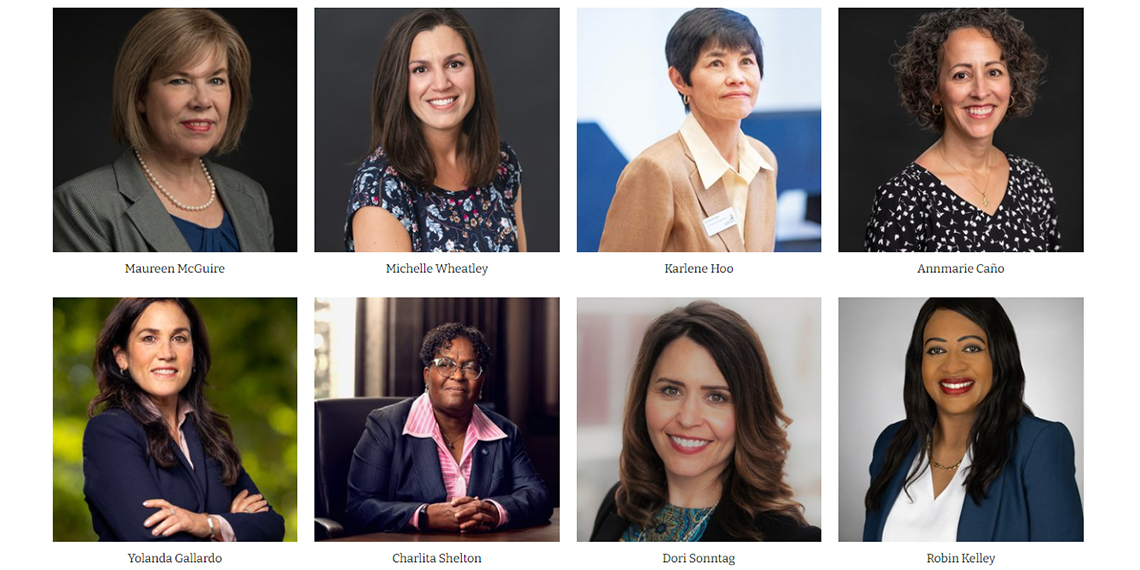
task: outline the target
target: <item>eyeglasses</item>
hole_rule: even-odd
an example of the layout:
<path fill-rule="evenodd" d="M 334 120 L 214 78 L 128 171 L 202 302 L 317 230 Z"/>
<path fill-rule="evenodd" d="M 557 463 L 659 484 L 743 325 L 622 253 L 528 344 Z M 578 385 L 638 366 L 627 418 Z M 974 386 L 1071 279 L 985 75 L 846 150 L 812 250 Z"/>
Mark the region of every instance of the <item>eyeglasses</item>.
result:
<path fill-rule="evenodd" d="M 450 358 L 444 357 L 431 360 L 431 365 L 435 368 L 437 372 L 446 378 L 453 376 L 457 369 L 461 369 L 464 377 L 468 380 L 473 381 L 481 377 L 483 370 L 482 366 L 476 362 L 469 362 L 461 366 Z"/>

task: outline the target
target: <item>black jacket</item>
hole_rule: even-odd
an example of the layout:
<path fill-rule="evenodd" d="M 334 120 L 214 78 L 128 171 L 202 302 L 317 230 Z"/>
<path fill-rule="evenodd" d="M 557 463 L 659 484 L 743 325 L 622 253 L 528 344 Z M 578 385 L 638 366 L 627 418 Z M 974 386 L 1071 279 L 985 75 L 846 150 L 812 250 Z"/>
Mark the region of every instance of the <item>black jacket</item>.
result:
<path fill-rule="evenodd" d="M 777 513 L 762 513 L 755 518 L 754 527 L 768 542 L 819 542 L 821 538 L 821 529 L 813 526 L 801 526 L 797 521 Z M 615 498 L 619 483 L 612 487 L 599 509 L 589 541 L 618 541 L 631 523 L 618 515 Z M 699 542 L 716 542 L 739 541 L 743 539 L 732 536 L 722 527 L 718 518 L 720 511 L 715 511 Z"/>

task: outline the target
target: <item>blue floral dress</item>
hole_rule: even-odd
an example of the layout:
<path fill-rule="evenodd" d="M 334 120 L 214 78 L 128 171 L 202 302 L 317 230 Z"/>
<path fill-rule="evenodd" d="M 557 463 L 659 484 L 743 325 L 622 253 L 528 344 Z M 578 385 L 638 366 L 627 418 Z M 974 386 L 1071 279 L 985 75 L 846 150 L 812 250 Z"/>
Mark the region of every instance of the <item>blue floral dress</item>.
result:
<path fill-rule="evenodd" d="M 352 218 L 358 209 L 368 206 L 379 206 L 391 213 L 404 227 L 410 237 L 413 251 L 448 252 L 486 251 L 497 252 L 518 251 L 518 241 L 514 206 L 519 190 L 521 170 L 517 157 L 508 144 L 501 143 L 500 158 L 495 179 L 490 186 L 449 191 L 436 187 L 424 190 L 414 186 L 389 165 L 385 151 L 380 147 L 363 161 L 356 174 L 348 204 L 344 233 L 346 251 L 355 251 L 352 230 Z"/>

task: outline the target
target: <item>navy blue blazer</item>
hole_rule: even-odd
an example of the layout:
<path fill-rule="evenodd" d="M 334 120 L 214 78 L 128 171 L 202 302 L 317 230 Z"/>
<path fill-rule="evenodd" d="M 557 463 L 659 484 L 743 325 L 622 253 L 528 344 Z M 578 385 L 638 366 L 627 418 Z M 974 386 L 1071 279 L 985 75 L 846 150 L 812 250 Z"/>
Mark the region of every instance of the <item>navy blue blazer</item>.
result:
<path fill-rule="evenodd" d="M 409 524 L 416 509 L 425 503 L 439 503 L 447 499 L 435 440 L 402 434 L 414 400 L 410 400 L 372 411 L 367 419 L 365 429 L 354 451 L 349 471 L 346 515 L 350 525 L 359 532 L 393 532 L 414 530 Z M 481 407 L 482 412 L 508 436 L 504 439 L 478 442 L 474 448 L 468 492 L 470 496 L 497 502 L 510 516 L 504 528 L 529 526 L 549 520 L 552 508 L 548 491 L 528 458 L 518 427 L 502 416 Z"/>
<path fill-rule="evenodd" d="M 1083 541 L 1083 511 L 1075 477 L 1074 447 L 1072 436 L 1063 424 L 1045 420 L 1026 414 L 1019 423 L 1017 439 L 1009 462 L 990 485 L 983 500 L 978 505 L 968 494 L 965 498 L 958 525 L 957 538 L 960 542 L 1034 541 Z M 881 541 L 885 523 L 918 451 L 917 441 L 883 492 L 881 509 L 866 512 L 863 541 Z M 875 444 L 870 471 L 872 481 L 882 468 L 888 445 L 903 424 L 899 421 L 884 430 Z"/>
<path fill-rule="evenodd" d="M 207 457 L 191 414 L 182 425 L 194 469 L 176 445 L 175 451 L 180 463 L 170 468 L 162 468 L 147 454 L 147 440 L 143 427 L 124 410 L 112 408 L 88 421 L 83 440 L 84 492 L 91 513 L 94 529 L 101 541 L 204 541 L 187 533 L 177 533 L 169 537 L 156 537 L 142 523 L 158 509 L 144 507 L 142 502 L 152 499 L 163 499 L 178 507 L 197 513 L 208 513 L 225 518 L 232 528 L 238 541 L 281 541 L 285 535 L 283 517 L 272 509 L 259 513 L 229 513 L 232 500 L 243 489 L 254 495 L 260 492 L 243 468 L 235 486 L 223 485 L 221 466 L 211 457 Z"/>

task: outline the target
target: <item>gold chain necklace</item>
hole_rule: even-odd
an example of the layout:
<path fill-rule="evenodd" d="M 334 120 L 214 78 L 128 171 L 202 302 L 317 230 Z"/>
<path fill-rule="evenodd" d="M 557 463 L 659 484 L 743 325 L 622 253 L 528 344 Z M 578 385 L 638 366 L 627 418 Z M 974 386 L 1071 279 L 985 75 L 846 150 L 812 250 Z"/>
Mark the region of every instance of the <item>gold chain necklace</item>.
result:
<path fill-rule="evenodd" d="M 944 152 L 944 142 L 940 141 L 939 148 L 940 155 L 945 163 L 951 167 L 954 171 L 967 180 L 967 181 L 982 197 L 983 208 L 988 207 L 988 198 L 985 191 L 978 188 L 971 179 L 959 170 L 951 163 L 948 160 Z M 989 151 L 988 150 L 986 160 L 987 176 L 985 186 L 987 191 L 992 175 L 992 169 L 988 164 Z"/>
<path fill-rule="evenodd" d="M 944 466 L 935 460 L 932 453 L 932 437 L 928 437 L 928 441 L 927 452 L 932 466 L 941 470 L 951 471 L 957 469 L 964 459 L 965 455 L 957 461 L 958 462 L 951 466 Z"/>

